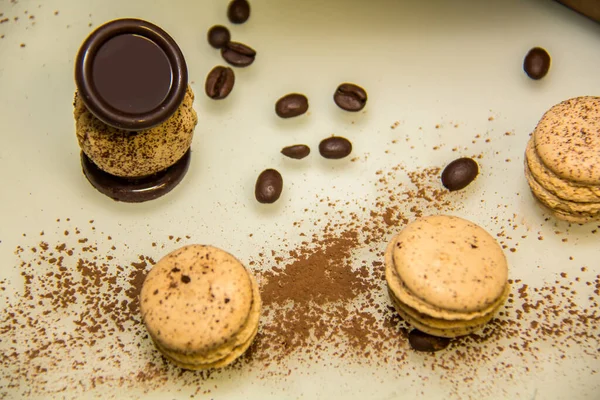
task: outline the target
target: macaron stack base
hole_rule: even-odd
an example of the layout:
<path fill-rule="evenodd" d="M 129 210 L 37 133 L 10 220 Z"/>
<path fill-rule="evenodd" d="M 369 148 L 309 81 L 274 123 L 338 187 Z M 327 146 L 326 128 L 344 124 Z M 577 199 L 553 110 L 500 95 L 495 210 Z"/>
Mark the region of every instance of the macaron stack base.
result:
<path fill-rule="evenodd" d="M 398 313 L 409 324 L 430 335 L 450 338 L 467 335 L 478 330 L 491 320 L 507 299 L 510 288 L 508 284 L 508 267 L 503 251 L 493 237 L 476 224 L 457 217 L 447 216 L 432 216 L 418 219 L 410 224 L 390 241 L 385 253 L 385 274 L 390 296 Z"/>
<path fill-rule="evenodd" d="M 230 364 L 247 350 L 257 333 L 261 306 L 261 301 L 257 283 L 253 277 L 237 259 L 225 251 L 210 246 L 190 245 L 177 250 L 167 255 L 154 266 L 145 279 L 140 296 L 140 304 L 143 321 L 157 349 L 168 359 L 182 368 L 196 370 L 223 367 Z"/>
<path fill-rule="evenodd" d="M 600 97 L 591 97 L 587 96 L 570 99 L 554 106 L 546 112 L 536 127 L 526 148 L 525 174 L 532 193 L 539 202 L 555 216 L 560 219 L 575 223 L 584 223 L 600 220 Z"/>

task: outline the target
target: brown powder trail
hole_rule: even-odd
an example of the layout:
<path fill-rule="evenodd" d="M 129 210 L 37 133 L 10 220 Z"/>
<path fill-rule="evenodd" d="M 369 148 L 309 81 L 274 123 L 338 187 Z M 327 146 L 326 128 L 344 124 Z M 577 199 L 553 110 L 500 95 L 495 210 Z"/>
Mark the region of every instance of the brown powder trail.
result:
<path fill-rule="evenodd" d="M 407 349 L 407 341 L 401 340 L 406 334 L 406 324 L 395 316 L 393 308 L 381 305 L 388 299 L 384 278 L 383 251 L 389 238 L 411 219 L 425 212 L 442 210 L 449 205 L 445 198 L 448 192 L 437 190 L 439 167 L 408 174 L 409 182 L 406 188 L 396 182 L 405 177 L 400 166 L 388 174 L 378 173 L 382 188 L 373 208 L 363 210 L 364 214 L 337 212 L 349 204 L 323 199 L 321 203 L 331 210 L 332 216 L 312 239 L 288 252 L 285 257 L 275 257 L 279 262 L 270 269 L 259 273 L 265 316 L 258 338 L 252 348 L 249 359 L 272 363 L 282 363 L 293 355 L 305 360 L 320 359 L 319 352 L 325 347 L 334 348 L 336 357 L 351 357 L 356 360 L 366 355 L 383 356 L 389 353 L 403 355 Z M 377 256 L 381 261 L 369 262 L 363 251 Z M 411 200 L 410 210 L 406 198 Z M 294 226 L 302 226 L 298 221 Z"/>
<path fill-rule="evenodd" d="M 298 305 L 309 301 L 321 306 L 327 303 L 355 298 L 359 289 L 357 286 L 365 283 L 356 277 L 349 264 L 349 260 L 358 243 L 358 236 L 355 231 L 342 232 L 339 237 L 333 237 L 326 240 L 326 245 L 315 251 L 308 249 L 300 249 L 296 251 L 290 251 L 291 262 L 283 268 L 265 272 L 262 276 L 266 281 L 261 287 L 264 305 L 268 306 L 290 301 Z"/>

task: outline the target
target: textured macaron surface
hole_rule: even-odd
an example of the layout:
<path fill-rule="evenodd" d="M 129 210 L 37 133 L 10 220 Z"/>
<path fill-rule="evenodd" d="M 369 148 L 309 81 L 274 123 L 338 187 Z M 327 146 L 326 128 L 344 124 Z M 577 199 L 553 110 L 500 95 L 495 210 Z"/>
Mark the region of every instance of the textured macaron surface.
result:
<path fill-rule="evenodd" d="M 569 99 L 554 106 L 546 112 L 534 130 L 533 136 L 537 153 L 546 167 L 563 179 L 580 183 L 595 185 L 600 185 L 600 97 L 585 96 Z"/>
<path fill-rule="evenodd" d="M 495 239 L 482 228 L 471 222 L 454 216 L 432 216 L 419 219 L 410 224 L 397 236 L 392 256 L 396 274 L 408 292 L 426 304 L 444 310 L 462 312 L 474 312 L 483 310 L 494 304 L 502 295 L 507 284 L 508 270 L 505 255 Z"/>
<path fill-rule="evenodd" d="M 165 122 L 155 127 L 137 132 L 132 132 L 112 127 L 107 125 L 95 117 L 85 106 L 80 96 L 76 93 L 74 115 L 76 122 L 76 134 L 80 147 L 90 160 L 102 170 L 112 175 L 128 178 L 134 178 L 152 175 L 173 165 L 187 152 L 191 145 L 194 129 L 198 121 L 197 114 L 193 108 L 194 94 L 189 87 L 182 103 L 175 113 Z"/>
<path fill-rule="evenodd" d="M 174 251 L 163 258 L 150 271 L 143 285 L 140 297 L 141 310 L 143 319 L 151 336 L 161 347 L 186 354 L 208 354 L 215 349 L 235 340 L 238 333 L 246 327 L 253 302 L 253 291 L 252 282 L 245 267 L 234 257 L 228 253 L 210 246 L 190 245 Z"/>

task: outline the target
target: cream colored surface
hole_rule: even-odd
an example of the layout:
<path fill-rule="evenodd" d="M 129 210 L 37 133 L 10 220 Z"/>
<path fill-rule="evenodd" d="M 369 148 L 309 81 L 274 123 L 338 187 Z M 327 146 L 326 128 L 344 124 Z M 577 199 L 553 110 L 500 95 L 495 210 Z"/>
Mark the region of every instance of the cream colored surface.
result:
<path fill-rule="evenodd" d="M 446 216 L 432 216 L 419 219 L 410 224 L 396 236 L 392 254 L 394 267 L 392 271 L 404 285 L 399 295 L 401 300 L 405 302 L 415 299 L 432 307 L 451 312 L 466 313 L 476 313 L 494 306 L 504 290 L 507 280 L 508 270 L 504 253 L 493 237 L 477 225 L 458 217 Z M 409 293 L 411 297 L 403 295 L 403 291 Z"/>
<path fill-rule="evenodd" d="M 566 100 L 554 106 L 545 113 L 535 129 L 533 134 L 536 150 L 542 162 L 553 172 L 562 179 L 590 185 L 600 185 L 600 97 L 585 96 Z"/>
<path fill-rule="evenodd" d="M 556 176 L 553 172 L 543 165 L 536 152 L 533 139 L 530 139 L 527 146 L 526 153 L 526 159 L 527 165 L 532 176 L 540 185 L 561 199 L 578 202 L 600 202 L 600 186 L 596 185 L 583 185 L 564 180 Z"/>
<path fill-rule="evenodd" d="M 460 156 L 482 155 L 480 177 L 463 191 L 444 195 L 454 215 L 464 216 L 495 235 L 505 230 L 507 246 L 517 245 L 517 252 L 506 251 L 512 278 L 529 286 L 528 292 L 545 286 L 566 271 L 577 293 L 577 311 L 595 309 L 585 282 L 599 274 L 600 233 L 591 233 L 595 226 L 572 226 L 546 217 L 529 194 L 522 163 L 528 136 L 548 107 L 570 97 L 600 92 L 600 26 L 550 0 L 445 0 L 407 1 L 281 0 L 251 1 L 252 15 L 245 25 L 229 25 L 226 15 L 227 1 L 137 0 L 46 0 L 38 2 L 0 0 L 5 17 L 19 16 L 19 22 L 0 24 L 0 70 L 0 95 L 3 144 L 0 148 L 2 222 L 0 226 L 0 279 L 7 281 L 2 296 L 12 301 L 23 293 L 23 281 L 14 251 L 17 245 L 76 241 L 72 227 L 86 228 L 93 218 L 97 229 L 113 237 L 87 235 L 91 242 L 97 239 L 99 260 L 114 243 L 119 250 L 107 267 L 113 273 L 122 265 L 124 284 L 138 253 L 157 259 L 183 244 L 167 240 L 169 234 L 226 249 L 245 264 L 256 259 L 252 270 L 266 270 L 289 263 L 269 260 L 271 248 L 284 256 L 313 239 L 337 215 L 326 197 L 344 207 L 344 215 L 357 212 L 356 225 L 364 222 L 361 206 L 368 211 L 380 201 L 408 218 L 427 200 L 400 196 L 413 185 L 407 173 L 444 165 Z M 595 342 L 590 336 L 561 341 L 526 333 L 532 320 L 542 323 L 543 308 L 522 314 L 520 335 L 512 335 L 512 319 L 522 302 L 517 293 L 513 306 L 485 343 L 455 346 L 435 355 L 406 353 L 408 345 L 401 335 L 384 344 L 398 350 L 382 358 L 348 357 L 324 347 L 319 359 L 303 363 L 290 356 L 291 375 L 276 362 L 265 368 L 260 360 L 207 374 L 182 373 L 161 362 L 152 342 L 135 331 L 118 332 L 70 354 L 50 348 L 63 361 L 55 365 L 27 361 L 27 342 L 2 341 L 6 348 L 15 347 L 27 368 L 44 367 L 49 371 L 21 380 L 15 389 L 8 371 L 0 383 L 12 399 L 23 399 L 42 385 L 63 390 L 53 396 L 74 399 L 181 399 L 250 400 L 314 399 L 373 400 L 467 399 L 590 400 L 600 389 L 598 354 L 582 344 Z M 105 21 L 122 16 L 140 17 L 161 26 L 178 42 L 186 58 L 199 119 L 193 136 L 191 165 L 184 182 L 170 195 L 141 205 L 124 204 L 99 195 L 82 174 L 73 118 L 73 59 L 84 37 Z M 204 95 L 204 77 L 216 65 L 223 65 L 221 54 L 206 43 L 205 32 L 216 23 L 228 26 L 234 38 L 254 47 L 259 53 L 254 65 L 236 71 L 236 86 L 228 98 L 218 103 Z M 257 205 L 253 195 L 257 175 L 267 167 L 282 172 L 287 185 L 281 199 L 272 206 Z M 370 98 L 363 113 L 344 113 L 331 100 L 335 88 L 345 80 L 365 87 Z M 300 120 L 279 120 L 272 106 L 281 95 L 299 90 L 308 96 L 312 111 Z M 532 81 L 522 72 L 523 57 L 532 46 L 545 46 L 554 61 L 550 73 L 541 81 Z M 343 135 L 353 143 L 353 156 L 337 161 L 322 160 L 316 146 L 330 134 Z M 360 297 L 348 305 L 349 310 L 375 314 L 388 334 L 397 333 L 387 325 L 388 288 L 372 292 L 377 308 L 363 310 Z M 379 261 L 386 247 L 374 242 L 356 248 L 356 268 Z M 301 162 L 280 156 L 282 146 L 304 142 L 314 151 Z M 67 336 L 76 331 L 70 318 L 54 322 Z M 120 365 L 96 352 L 113 346 Z M 53 221 L 71 217 L 69 237 Z M 46 299 L 38 309 L 57 316 Z M 78 371 L 71 371 L 70 360 L 86 362 Z M 587 331 L 597 339 L 600 326 L 590 324 Z M 562 318 L 549 315 L 547 323 L 560 325 Z M 389 186 L 395 199 L 379 198 Z M 26 20 L 25 9 L 35 16 L 35 26 Z M 435 195 L 425 186 L 421 196 Z M 448 212 L 445 206 L 430 212 Z M 148 361 L 157 362 L 148 372 Z M 499 355 L 495 344 L 505 347 Z"/>
<path fill-rule="evenodd" d="M 155 265 L 146 278 L 140 296 L 142 317 L 150 334 L 158 349 L 179 363 L 194 365 L 201 369 L 206 365 L 226 365 L 232 354 L 241 354 L 247 347 L 256 333 L 259 318 L 261 302 L 257 284 L 241 263 L 230 254 L 211 246 L 191 245 L 177 250 L 164 257 Z"/>
<path fill-rule="evenodd" d="M 564 200 L 559 198 L 543 187 L 535 180 L 530 171 L 528 165 L 525 165 L 525 174 L 527 181 L 534 196 L 545 206 L 558 217 L 567 221 L 578 223 L 586 223 L 600 218 L 600 203 L 577 203 Z"/>
<path fill-rule="evenodd" d="M 198 121 L 196 112 L 193 108 L 194 94 L 189 86 L 184 99 L 176 112 L 166 121 L 160 125 L 150 129 L 137 132 L 130 132 L 110 127 L 99 120 L 87 109 L 76 93 L 74 104 L 74 115 L 76 122 L 76 133 L 79 144 L 84 153 L 101 169 L 110 174 L 122 177 L 140 177 L 153 174 L 169 167 L 179 160 L 187 151 L 191 145 L 194 129 Z"/>

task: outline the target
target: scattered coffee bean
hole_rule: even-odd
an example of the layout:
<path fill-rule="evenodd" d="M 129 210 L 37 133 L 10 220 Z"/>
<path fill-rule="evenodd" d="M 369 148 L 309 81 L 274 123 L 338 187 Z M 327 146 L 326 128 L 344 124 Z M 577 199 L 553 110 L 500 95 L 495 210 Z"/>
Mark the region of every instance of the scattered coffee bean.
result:
<path fill-rule="evenodd" d="M 308 99 L 304 95 L 296 93 L 292 93 L 285 96 L 281 98 L 276 102 L 275 107 L 275 111 L 278 116 L 282 118 L 290 118 L 298 116 L 304 114 L 308 109 Z"/>
<path fill-rule="evenodd" d="M 367 100 L 367 93 L 362 87 L 349 83 L 344 83 L 339 86 L 334 94 L 334 100 L 337 105 L 344 110 L 352 112 L 357 112 L 361 110 L 365 107 Z"/>
<path fill-rule="evenodd" d="M 208 41 L 211 46 L 215 48 L 219 49 L 223 47 L 230 42 L 231 36 L 229 31 L 226 27 L 219 25 L 215 25 L 209 29 L 207 36 Z"/>
<path fill-rule="evenodd" d="M 256 54 L 255 50 L 241 43 L 235 42 L 230 41 L 226 46 L 221 49 L 221 53 L 223 58 L 230 64 L 237 67 L 245 67 L 250 65 L 254 62 Z"/>
<path fill-rule="evenodd" d="M 352 145 L 350 141 L 345 138 L 341 137 L 334 137 L 336 136 L 325 139 L 319 143 L 319 151 L 321 155 L 325 158 L 330 159 L 339 159 L 343 158 L 347 156 L 351 153 L 352 149 Z"/>
<path fill-rule="evenodd" d="M 310 148 L 306 145 L 291 145 L 293 146 L 288 146 L 283 148 L 281 151 L 282 154 L 290 158 L 297 159 L 302 159 L 306 157 L 310 154 Z"/>
<path fill-rule="evenodd" d="M 227 14 L 230 21 L 235 24 L 239 24 L 243 23 L 247 21 L 250 15 L 250 5 L 247 0 L 234 0 L 229 3 Z"/>
<path fill-rule="evenodd" d="M 208 97 L 212 99 L 218 100 L 226 98 L 232 90 L 235 82 L 235 76 L 234 72 L 231 68 L 222 66 L 216 66 L 211 70 L 207 76 L 205 86 L 205 91 Z"/>
<path fill-rule="evenodd" d="M 426 352 L 434 352 L 442 350 L 448 347 L 450 343 L 450 338 L 439 337 L 433 336 L 415 329 L 414 329 L 408 334 L 408 339 L 411 346 L 414 350 Z"/>
<path fill-rule="evenodd" d="M 283 180 L 281 174 L 277 170 L 271 169 L 267 169 L 260 174 L 257 180 L 255 188 L 255 194 L 256 200 L 260 203 L 273 203 L 278 200 L 282 192 L 283 186 Z"/>
<path fill-rule="evenodd" d="M 477 162 L 469 158 L 461 158 L 450 162 L 443 171 L 441 177 L 442 183 L 444 187 L 451 191 L 461 190 L 470 184 L 477 176 L 479 172 L 479 168 Z"/>
<path fill-rule="evenodd" d="M 523 67 L 526 74 L 532 79 L 537 80 L 541 79 L 546 76 L 550 68 L 551 63 L 551 59 L 549 53 L 544 49 L 539 47 L 535 47 L 530 50 L 527 54 L 524 60 Z"/>

